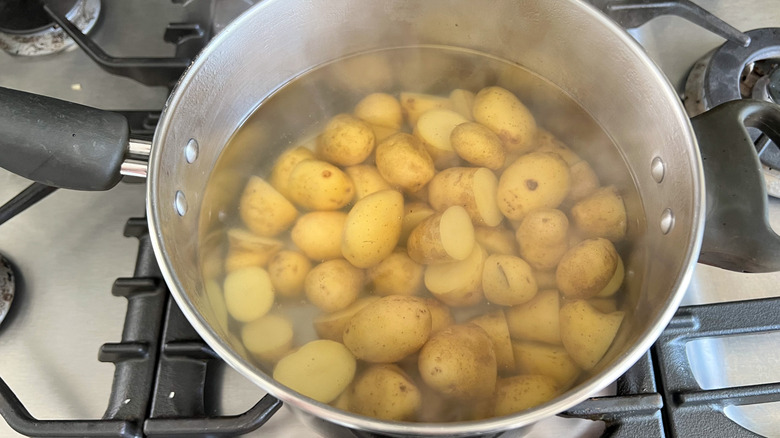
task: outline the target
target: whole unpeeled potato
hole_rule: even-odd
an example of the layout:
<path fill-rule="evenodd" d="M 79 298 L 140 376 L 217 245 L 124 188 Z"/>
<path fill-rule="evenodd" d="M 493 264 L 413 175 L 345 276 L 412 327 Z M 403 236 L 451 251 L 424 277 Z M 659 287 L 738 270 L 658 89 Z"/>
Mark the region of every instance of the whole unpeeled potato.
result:
<path fill-rule="evenodd" d="M 343 334 L 343 342 L 358 359 L 374 363 L 390 363 L 398 361 L 420 349 L 427 340 L 431 330 L 431 314 L 423 299 L 410 296 L 397 296 L 393 295 L 382 298 L 369 304 L 352 317 Z"/>
<path fill-rule="evenodd" d="M 376 265 L 390 255 L 398 243 L 401 232 L 404 202 L 401 193 L 395 190 L 383 190 L 367 196 L 357 201 L 348 214 L 344 227 L 341 248 L 344 258 L 358 268 L 368 268 Z"/>
<path fill-rule="evenodd" d="M 568 298 L 575 299 L 590 298 L 595 296 L 607 286 L 617 271 L 619 256 L 614 246 L 609 240 L 601 238 L 584 240 L 567 251 L 561 259 L 556 270 L 556 280 L 559 291 Z"/>
<path fill-rule="evenodd" d="M 354 199 L 355 191 L 354 186 L 348 175 L 337 167 L 327 162 L 318 160 L 305 160 L 298 163 L 290 173 L 287 188 L 289 198 L 298 205 L 310 210 L 337 210 L 345 206 Z"/>
<path fill-rule="evenodd" d="M 503 142 L 508 151 L 527 152 L 533 149 L 535 145 L 533 140 L 536 133 L 536 123 L 532 114 L 513 93 L 503 88 L 494 86 L 485 88 L 479 91 L 475 97 L 472 112 L 475 121 L 491 129 Z"/>
<path fill-rule="evenodd" d="M 315 151 L 320 158 L 331 163 L 342 166 L 349 166 L 358 164 L 366 160 L 374 149 L 375 143 L 374 131 L 369 124 L 357 118 L 347 114 L 340 114 L 333 117 L 327 124 L 324 130 L 318 138 Z"/>
<path fill-rule="evenodd" d="M 519 220 L 523 218 L 530 212 L 539 208 L 557 208 L 566 197 L 570 187 L 570 177 L 569 168 L 565 161 L 555 154 L 543 152 L 532 152 L 521 156 L 506 168 L 499 179 L 497 198 L 499 208 L 504 215 L 511 220 Z"/>
<path fill-rule="evenodd" d="M 489 397 L 494 393 L 497 377 L 497 363 L 493 343 L 485 331 L 476 325 L 455 325 L 444 329 L 431 336 L 430 340 L 421 349 L 418 360 L 418 366 L 421 378 L 427 385 L 446 397 L 458 399 L 480 399 Z"/>
<path fill-rule="evenodd" d="M 376 146 L 376 166 L 381 176 L 391 185 L 400 187 L 407 191 L 416 192 L 425 186 L 435 174 L 434 163 L 421 141 L 412 135 L 404 133 L 398 133 L 389 137 Z"/>
<path fill-rule="evenodd" d="M 369 367 L 355 379 L 349 403 L 349 410 L 356 413 L 384 420 L 393 420 L 397 421 L 412 420 L 421 406 L 422 395 L 413 380 L 396 365 L 392 364 L 376 364 Z"/>

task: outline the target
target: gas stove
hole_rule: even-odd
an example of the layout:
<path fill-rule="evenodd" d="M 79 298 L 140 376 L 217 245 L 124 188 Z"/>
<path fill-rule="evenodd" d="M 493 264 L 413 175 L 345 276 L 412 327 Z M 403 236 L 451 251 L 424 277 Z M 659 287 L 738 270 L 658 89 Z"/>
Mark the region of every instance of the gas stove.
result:
<path fill-rule="evenodd" d="M 0 415 L 0 436 L 20 436 L 8 423 L 29 428 L 22 434 L 44 436 L 86 435 L 89 429 L 92 436 L 235 435 L 246 432 L 250 436 L 319 436 L 278 403 L 215 357 L 193 331 L 166 292 L 152 255 L 144 218 L 144 183 L 128 179 L 110 191 L 90 193 L 32 187 L 27 210 L 0 225 L 0 253 L 12 263 L 15 294 L 0 328 Z M 742 274 L 698 264 L 680 311 L 654 348 L 626 375 L 600 395 L 559 416 L 534 425 L 527 437 L 581 436 L 691 436 L 691 429 L 709 437 L 715 431 L 732 434 L 733 421 L 761 436 L 777 436 L 780 424 L 780 394 L 770 383 L 780 381 L 780 300 L 780 274 Z M 72 0 L 52 3 L 54 11 L 74 23 L 95 44 L 86 51 L 65 37 L 58 26 L 33 21 L 33 45 L 21 46 L 24 22 L 10 25 L 0 20 L 0 86 L 33 92 L 127 114 L 135 135 L 149 138 L 177 73 L 206 41 L 255 1 L 243 0 Z M 715 22 L 688 2 L 592 1 L 628 28 L 668 77 L 693 116 L 705 92 L 695 86 L 697 71 L 703 78 L 719 47 L 743 47 L 739 32 L 780 27 L 780 11 L 775 0 L 699 0 L 695 3 L 734 27 L 715 34 L 679 17 L 664 15 L 643 23 L 649 11 L 675 12 L 703 22 Z M 763 89 L 771 99 L 778 55 L 767 49 L 744 70 L 743 91 L 753 97 Z M 0 204 L 30 186 L 30 182 L 0 169 Z M 780 231 L 780 201 L 770 200 L 770 223 Z M 632 4 L 645 15 L 633 22 L 625 17 Z M 106 418 L 107 423 L 73 421 Z M 22 2 L 0 0 L 1 7 Z M 521 436 L 509 431 L 503 437 Z"/>

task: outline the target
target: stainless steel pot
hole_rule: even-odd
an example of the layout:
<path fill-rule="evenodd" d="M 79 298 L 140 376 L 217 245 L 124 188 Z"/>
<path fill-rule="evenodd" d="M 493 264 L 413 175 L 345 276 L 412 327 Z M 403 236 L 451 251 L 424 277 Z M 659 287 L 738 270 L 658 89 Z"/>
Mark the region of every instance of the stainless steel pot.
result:
<path fill-rule="evenodd" d="M 392 435 L 428 435 L 451 436 L 494 433 L 522 427 L 570 408 L 618 378 L 649 348 L 673 315 L 689 282 L 696 259 L 734 269 L 760 271 L 780 269 L 780 240 L 765 222 L 765 197 L 756 155 L 741 124 L 761 125 L 776 143 L 780 138 L 780 112 L 776 107 L 753 102 L 721 106 L 693 121 L 702 129 L 702 147 L 708 164 L 704 168 L 690 120 L 666 78 L 631 37 L 590 5 L 574 0 L 483 1 L 449 0 L 374 2 L 335 0 L 327 2 L 265 0 L 235 21 L 213 40 L 182 77 L 168 101 L 155 135 L 149 159 L 147 208 L 154 249 L 174 298 L 202 337 L 231 366 L 300 413 L 301 418 L 319 430 L 330 431 L 338 425 Z M 593 118 L 606 142 L 618 147 L 600 158 L 602 168 L 623 167 L 636 195 L 625 197 L 632 221 L 628 228 L 633 242 L 627 262 L 625 310 L 630 314 L 611 350 L 592 376 L 553 401 L 516 415 L 469 423 L 437 424 L 389 422 L 353 415 L 306 398 L 278 384 L 250 360 L 213 309 L 203 282 L 204 274 L 200 258 L 207 238 L 204 232 L 218 218 L 222 203 L 207 200 L 216 183 L 210 178 L 225 147 L 236 129 L 259 105 L 291 79 L 318 66 L 356 53 L 421 44 L 471 49 L 519 65 L 552 84 Z M 111 165 L 98 182 L 87 187 L 72 181 L 84 166 L 98 167 L 91 149 L 77 159 L 64 158 L 74 170 L 66 175 L 49 173 L 51 149 L 41 142 L 28 139 L 43 111 L 53 107 L 62 113 L 77 111 L 63 102 L 48 107 L 48 101 L 0 89 L 0 136 L 20 144 L 2 141 L 1 166 L 47 183 L 79 188 L 104 188 L 113 184 L 127 150 L 106 154 Z M 255 160 L 271 160 L 279 151 L 255 143 Z M 56 138 L 69 155 L 81 152 L 72 140 Z M 736 185 L 754 192 L 725 193 Z M 112 123 L 107 123 L 101 137 L 111 137 Z M 124 169 L 139 171 L 138 162 L 125 163 Z M 257 134 L 256 140 L 274 138 L 267 132 Z M 80 130 L 85 117 L 73 117 Z M 559 128 L 564 126 L 566 117 L 558 117 Z M 128 144 L 124 136 L 112 143 Z"/>

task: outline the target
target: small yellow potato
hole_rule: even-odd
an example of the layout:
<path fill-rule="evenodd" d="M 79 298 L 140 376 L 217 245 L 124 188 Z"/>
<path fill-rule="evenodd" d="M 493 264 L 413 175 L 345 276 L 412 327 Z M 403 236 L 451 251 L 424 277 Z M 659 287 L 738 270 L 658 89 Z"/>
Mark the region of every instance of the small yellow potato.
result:
<path fill-rule="evenodd" d="M 354 186 L 349 176 L 337 167 L 327 162 L 318 160 L 304 160 L 296 165 L 291 172 L 288 181 L 289 198 L 298 205 L 309 210 L 337 210 L 345 206 L 353 200 L 355 192 Z"/>
<path fill-rule="evenodd" d="M 559 307 L 560 301 L 558 291 L 554 290 L 540 290 L 533 299 L 526 303 L 506 309 L 505 313 L 511 337 L 517 340 L 523 340 L 538 341 L 560 345 L 561 341 L 559 318 Z"/>
<path fill-rule="evenodd" d="M 419 295 L 423 288 L 423 280 L 424 266 L 412 260 L 403 248 L 397 248 L 396 250 L 376 265 L 367 270 L 367 289 L 376 295 L 382 296 L 395 295 Z"/>
<path fill-rule="evenodd" d="M 327 123 L 323 131 L 317 138 L 315 153 L 320 159 L 339 166 L 349 166 L 358 164 L 366 160 L 373 151 L 375 144 L 375 138 L 373 130 L 369 124 L 348 114 L 338 114 Z"/>
<path fill-rule="evenodd" d="M 398 361 L 419 350 L 428 339 L 431 329 L 431 314 L 424 300 L 418 297 L 406 296 L 387 296 L 369 304 L 352 317 L 344 331 L 343 336 L 344 343 L 357 358 L 371 363 L 389 363 Z"/>
<path fill-rule="evenodd" d="M 626 236 L 627 220 L 625 206 L 622 199 L 614 186 L 608 186 L 600 189 L 580 201 L 571 208 L 571 217 L 576 227 L 582 232 L 585 237 L 602 237 L 615 242 L 622 240 Z"/>
<path fill-rule="evenodd" d="M 435 174 L 434 162 L 419 139 L 409 134 L 403 133 L 398 133 L 389 137 L 376 146 L 376 166 L 380 174 L 390 185 L 400 187 L 407 191 L 415 192 L 423 188 Z"/>
<path fill-rule="evenodd" d="M 549 270 L 555 268 L 568 249 L 569 237 L 569 221 L 565 214 L 560 210 L 549 208 L 540 208 L 529 213 L 522 219 L 516 230 L 516 239 L 518 244 L 520 256 L 534 268 L 538 270 Z"/>
<path fill-rule="evenodd" d="M 303 146 L 299 146 L 288 150 L 281 154 L 272 168 L 270 180 L 271 185 L 281 194 L 289 198 L 289 176 L 295 166 L 302 161 L 316 159 L 313 151 Z"/>
<path fill-rule="evenodd" d="M 557 208 L 565 198 L 570 188 L 570 179 L 569 168 L 561 158 L 554 154 L 539 152 L 532 152 L 521 156 L 505 169 L 499 180 L 497 197 L 500 210 L 507 218 L 519 220 L 532 211 L 539 208 Z"/>
<path fill-rule="evenodd" d="M 477 244 L 474 244 L 472 252 L 465 260 L 429 265 L 425 268 L 424 281 L 426 287 L 434 297 L 452 307 L 466 307 L 475 305 L 483 300 L 482 284 L 483 268 L 487 255 L 486 251 Z"/>
<path fill-rule="evenodd" d="M 420 391 L 411 378 L 396 365 L 392 364 L 378 364 L 370 366 L 355 378 L 349 405 L 349 410 L 354 413 L 384 420 L 398 421 L 413 420 L 421 407 L 422 397 Z"/>
<path fill-rule="evenodd" d="M 241 337 L 243 344 L 252 355 L 259 360 L 265 362 L 276 362 L 287 354 L 293 346 L 293 326 L 291 321 L 285 317 L 273 314 L 268 314 L 260 318 L 244 325 L 241 331 Z"/>
<path fill-rule="evenodd" d="M 456 126 L 469 122 L 457 112 L 447 109 L 436 109 L 425 112 L 419 117 L 412 133 L 422 141 L 434 162 L 436 169 L 443 169 L 457 165 L 459 162 L 459 158 L 452 146 L 450 139 L 452 133 Z"/>
<path fill-rule="evenodd" d="M 608 240 L 602 238 L 586 239 L 568 250 L 561 259 L 556 270 L 556 281 L 559 291 L 566 297 L 572 299 L 586 299 L 597 295 L 608 285 L 617 271 L 619 256 L 613 244 Z"/>
<path fill-rule="evenodd" d="M 536 280 L 537 284 L 539 290 L 555 289 L 557 286 L 555 275 L 555 270 L 554 269 L 550 270 L 534 270 L 534 276 Z"/>
<path fill-rule="evenodd" d="M 308 343 L 281 359 L 276 365 L 273 372 L 273 378 L 282 384 L 306 396 L 323 403 L 329 403 L 335 400 L 349 385 L 354 377 L 356 369 L 356 359 L 343 344 L 329 340 L 316 340 Z"/>
<path fill-rule="evenodd" d="M 291 240 L 306 256 L 315 261 L 319 261 L 342 258 L 341 245 L 344 227 L 347 219 L 347 214 L 340 211 L 314 211 L 300 216 L 291 231 Z"/>
<path fill-rule="evenodd" d="M 503 88 L 494 86 L 482 89 L 476 94 L 472 111 L 474 120 L 492 130 L 502 140 L 507 151 L 527 152 L 535 148 L 536 123 L 532 114 L 513 93 Z"/>
<path fill-rule="evenodd" d="M 482 276 L 482 285 L 484 296 L 489 302 L 505 306 L 513 306 L 527 302 L 535 296 L 538 290 L 531 266 L 521 258 L 509 255 L 489 255 L 485 261 Z"/>
<path fill-rule="evenodd" d="M 390 128 L 399 131 L 403 123 L 403 112 L 399 101 L 392 95 L 385 93 L 373 93 L 366 96 L 357 103 L 354 110 L 354 116 L 372 125 L 380 127 Z"/>
<path fill-rule="evenodd" d="M 491 397 L 495 389 L 497 377 L 497 364 L 493 344 L 485 331 L 476 325 L 453 325 L 434 334 L 421 349 L 418 360 L 419 373 L 423 381 L 430 387 L 447 398 L 475 400 Z"/>
<path fill-rule="evenodd" d="M 211 280 L 207 280 L 205 283 L 204 288 L 206 292 L 206 296 L 217 323 L 216 327 L 226 333 L 228 329 L 228 314 L 221 286 L 217 281 Z"/>
<path fill-rule="evenodd" d="M 452 131 L 450 140 L 452 148 L 459 157 L 473 165 L 488 168 L 492 170 L 496 170 L 501 169 L 504 165 L 506 157 L 503 144 L 498 136 L 492 131 L 479 123 L 473 122 L 459 124 Z"/>
<path fill-rule="evenodd" d="M 379 191 L 392 189 L 391 187 L 379 173 L 375 166 L 363 164 L 347 167 L 345 171 L 352 181 L 355 187 L 356 199 L 357 201 L 371 194 Z"/>
<path fill-rule="evenodd" d="M 599 312 L 585 300 L 566 301 L 560 309 L 560 327 L 562 343 L 573 360 L 581 367 L 586 370 L 592 369 L 603 357 L 611 345 L 624 318 L 624 312 L 620 311 L 604 314 Z"/>
<path fill-rule="evenodd" d="M 243 229 L 235 228 L 227 231 L 228 243 L 228 251 L 224 261 L 225 272 L 229 273 L 247 267 L 265 267 L 273 256 L 281 250 L 284 245 L 282 241 L 272 238 L 259 236 Z"/>
<path fill-rule="evenodd" d="M 587 300 L 590 305 L 599 312 L 607 314 L 614 312 L 618 310 L 616 300 L 611 298 L 605 298 L 597 297 Z"/>
<path fill-rule="evenodd" d="M 621 286 L 625 275 L 625 268 L 622 259 L 618 254 L 617 265 L 615 272 L 610 280 L 607 284 L 596 296 L 604 298 L 613 296 L 617 292 Z"/>
<path fill-rule="evenodd" d="M 529 409 L 542 404 L 555 398 L 558 394 L 556 383 L 552 378 L 542 375 L 520 375 L 511 377 L 499 379 L 496 385 L 496 389 L 494 411 L 494 416 L 503 416 Z"/>
<path fill-rule="evenodd" d="M 282 250 L 273 257 L 268 264 L 267 269 L 272 283 L 279 297 L 290 298 L 298 298 L 303 295 L 305 278 L 312 266 L 311 262 L 308 257 L 298 251 Z"/>
<path fill-rule="evenodd" d="M 535 151 L 540 152 L 546 152 L 553 153 L 561 157 L 570 167 L 579 162 L 583 159 L 551 133 L 543 129 L 537 129 L 537 133 L 535 141 L 537 145 Z"/>
<path fill-rule="evenodd" d="M 431 313 L 432 323 L 431 335 L 432 334 L 439 331 L 454 324 L 455 322 L 449 307 L 440 301 L 433 298 L 424 298 L 426 305 Z"/>
<path fill-rule="evenodd" d="M 422 264 L 444 263 L 453 261 L 464 260 L 472 253 L 475 243 L 474 228 L 467 212 L 462 206 L 452 206 L 443 211 L 425 219 L 416 227 L 412 231 L 407 241 L 407 248 L 409 256 L 415 261 Z"/>
<path fill-rule="evenodd" d="M 402 229 L 399 241 L 399 245 L 406 246 L 408 238 L 412 230 L 418 226 L 422 221 L 428 217 L 433 215 L 435 212 L 427 203 L 421 202 L 411 202 L 404 205 L 404 215 L 402 221 Z"/>
<path fill-rule="evenodd" d="M 428 185 L 429 199 L 430 204 L 435 210 L 440 211 L 452 206 L 458 205 L 465 208 L 474 224 L 492 227 L 500 224 L 504 217 L 498 207 L 496 197 L 498 181 L 493 172 L 486 168 L 460 167 L 452 167 L 441 171 L 435 175 Z"/>
<path fill-rule="evenodd" d="M 455 89 L 449 94 L 450 106 L 451 108 L 465 118 L 469 120 L 473 120 L 472 109 L 475 97 L 475 93 L 462 89 Z"/>
<path fill-rule="evenodd" d="M 344 309 L 355 301 L 363 289 L 364 279 L 364 272 L 343 259 L 332 259 L 324 262 L 312 268 L 305 278 L 304 289 L 307 300 L 325 312 L 333 312 Z"/>
<path fill-rule="evenodd" d="M 350 410 L 349 406 L 351 402 L 352 394 L 352 385 L 350 384 L 338 397 L 335 401 L 331 402 L 331 405 L 336 408 L 344 411 L 348 411 Z"/>
<path fill-rule="evenodd" d="M 581 372 L 578 366 L 570 357 L 565 348 L 558 346 L 533 342 L 521 341 L 512 342 L 512 346 L 516 363 L 516 372 L 520 374 L 536 374 L 548 376 L 554 379 L 559 390 L 564 390 L 570 387 L 574 382 Z"/>
<path fill-rule="evenodd" d="M 437 109 L 452 109 L 452 104 L 450 99 L 444 97 L 420 93 L 402 92 L 400 95 L 400 104 L 406 117 L 407 122 L 412 126 L 416 125 L 419 118 L 422 114 L 430 110 Z"/>
<path fill-rule="evenodd" d="M 298 212 L 292 203 L 263 179 L 256 176 L 251 176 L 248 181 L 239 201 L 239 214 L 244 224 L 254 233 L 261 236 L 272 237 L 287 229 L 296 219 Z"/>
<path fill-rule="evenodd" d="M 223 286 L 225 301 L 228 312 L 237 322 L 250 322 L 258 319 L 268 313 L 274 302 L 275 292 L 267 271 L 259 267 L 247 267 L 229 273 L 225 278 Z"/>
<path fill-rule="evenodd" d="M 600 184 L 598 177 L 593 169 L 587 162 L 583 160 L 570 166 L 571 184 L 571 188 L 567 198 L 568 201 L 577 202 L 591 195 L 599 188 Z"/>
<path fill-rule="evenodd" d="M 497 366 L 499 373 L 513 373 L 516 367 L 514 355 L 506 318 L 502 309 L 481 315 L 469 321 L 471 323 L 481 327 L 492 341 L 496 357 Z"/>
<path fill-rule="evenodd" d="M 397 129 L 381 126 L 370 124 L 374 133 L 375 137 L 376 145 L 393 135 L 399 132 L 399 129 Z"/>
<path fill-rule="evenodd" d="M 502 226 L 493 227 L 477 226 L 475 229 L 475 241 L 487 250 L 488 254 L 518 255 L 516 240 L 513 232 Z"/>
<path fill-rule="evenodd" d="M 323 339 L 328 339 L 339 342 L 343 342 L 343 333 L 351 318 L 358 312 L 371 303 L 379 299 L 379 297 L 371 296 L 360 298 L 344 309 L 332 313 L 328 313 L 317 316 L 313 321 L 313 325 L 318 336 Z"/>
<path fill-rule="evenodd" d="M 344 227 L 341 248 L 344 258 L 358 268 L 368 268 L 376 265 L 391 254 L 398 243 L 400 237 L 404 203 L 402 194 L 394 190 L 384 190 L 367 196 L 356 202 L 348 214 Z"/>

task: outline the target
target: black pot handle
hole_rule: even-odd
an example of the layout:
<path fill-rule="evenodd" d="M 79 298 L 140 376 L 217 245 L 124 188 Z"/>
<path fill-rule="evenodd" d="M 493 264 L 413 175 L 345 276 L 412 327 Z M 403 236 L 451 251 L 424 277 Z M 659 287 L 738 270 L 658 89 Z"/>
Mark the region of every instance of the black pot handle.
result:
<path fill-rule="evenodd" d="M 755 100 L 738 100 L 722 104 L 692 119 L 692 124 L 697 136 L 702 158 L 705 177 L 707 209 L 703 243 L 698 262 L 735 271 L 748 272 L 767 272 L 780 271 L 780 237 L 771 228 L 768 221 L 768 203 L 764 180 L 760 170 L 761 166 L 755 147 L 746 127 L 758 128 L 776 144 L 780 145 L 780 106 Z"/>
<path fill-rule="evenodd" d="M 0 166 L 14 173 L 50 186 L 80 190 L 106 190 L 114 186 L 121 179 L 120 168 L 128 150 L 129 140 L 129 129 L 127 121 L 122 115 L 56 99 L 0 87 Z"/>

